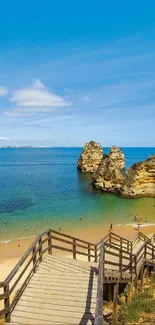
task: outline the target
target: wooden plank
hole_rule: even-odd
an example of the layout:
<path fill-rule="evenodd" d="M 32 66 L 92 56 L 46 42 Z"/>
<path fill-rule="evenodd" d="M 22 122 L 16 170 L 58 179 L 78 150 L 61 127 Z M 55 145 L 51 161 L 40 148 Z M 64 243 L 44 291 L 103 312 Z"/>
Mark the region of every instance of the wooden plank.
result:
<path fill-rule="evenodd" d="M 61 287 L 54 289 L 54 288 L 51 290 L 47 288 L 44 288 L 40 287 L 40 288 L 33 286 L 28 285 L 25 292 L 33 293 L 31 292 L 33 292 L 37 295 L 38 293 L 42 293 L 54 295 L 59 296 L 63 295 L 65 296 L 69 295 L 73 297 L 77 296 L 78 297 L 80 296 L 87 297 L 87 296 L 96 298 L 96 290 L 94 290 L 90 293 L 86 290 L 82 289 L 82 288 L 75 292 L 75 290 L 71 288 L 63 287 L 61 289 Z"/>
<path fill-rule="evenodd" d="M 61 305 L 70 306 L 70 305 L 73 306 L 77 305 L 78 306 L 85 306 L 87 300 L 87 303 L 91 306 L 96 307 L 96 299 L 90 299 L 86 300 L 86 298 L 81 297 L 77 297 L 73 299 L 72 297 L 66 296 L 68 298 L 65 298 L 64 294 L 61 298 L 59 295 L 59 297 L 52 295 L 54 296 L 48 295 L 49 296 L 42 295 L 42 294 L 38 296 L 34 295 L 30 295 L 27 293 L 23 295 L 22 295 L 19 301 L 19 303 L 21 299 L 26 299 L 29 301 L 43 302 L 41 303 L 44 304 L 48 303 L 61 306 Z"/>
<path fill-rule="evenodd" d="M 63 299 L 67 301 L 72 301 L 74 296 L 74 301 L 85 301 L 86 303 L 86 299 L 87 297 L 87 301 L 92 302 L 96 302 L 96 294 L 92 295 L 81 294 L 79 295 L 75 293 L 73 294 L 69 294 L 71 293 L 65 294 L 63 291 L 61 295 L 59 295 L 55 292 L 44 292 L 46 291 L 41 292 L 37 292 L 30 289 L 29 290 L 27 287 L 22 296 L 28 296 L 35 297 L 37 296 L 41 298 L 50 299 L 61 300 Z"/>
<path fill-rule="evenodd" d="M 104 244 L 102 241 L 101 246 L 100 253 L 99 268 L 98 281 L 97 294 L 96 307 L 95 314 L 95 318 L 94 325 L 102 325 L 103 323 L 103 273 L 104 275 L 103 268 L 104 250 Z"/>
<path fill-rule="evenodd" d="M 114 285 L 114 289 L 113 304 L 113 318 L 115 321 L 117 309 L 118 299 L 118 294 L 119 284 L 118 283 Z"/>
<path fill-rule="evenodd" d="M 8 296 L 8 297 L 4 299 L 4 303 L 5 315 L 5 321 L 9 323 L 10 321 L 10 315 L 11 317 L 10 310 L 10 296 Z M 9 294 L 9 284 L 7 284 L 4 288 L 4 295 L 7 294 Z"/>
<path fill-rule="evenodd" d="M 52 322 L 50 321 L 55 321 L 64 323 L 64 322 L 73 324 L 77 325 L 80 321 L 82 317 L 84 321 L 89 320 L 87 319 L 92 320 L 94 319 L 93 315 L 89 314 L 85 314 L 80 317 L 79 318 L 77 314 L 76 317 L 73 313 L 72 316 L 72 317 L 67 316 L 62 316 L 57 313 L 55 315 L 50 312 L 53 312 L 49 310 L 48 313 L 40 314 L 38 309 L 37 312 L 31 312 L 31 315 L 29 311 L 28 312 L 24 311 L 22 311 L 18 310 L 14 311 L 13 316 L 23 317 L 24 316 L 26 318 L 32 317 L 30 318 L 33 319 L 47 321 L 45 322 L 49 324 Z"/>
<path fill-rule="evenodd" d="M 67 308 L 68 310 L 68 304 L 69 306 L 69 310 L 73 310 L 77 308 L 85 308 L 86 306 L 86 301 L 78 301 L 70 300 L 69 302 L 64 299 L 54 300 L 55 299 L 50 300 L 39 297 L 24 296 L 22 295 L 18 303 L 20 305 L 29 303 L 32 307 L 35 304 L 41 308 L 45 306 L 47 308 L 52 308 L 52 306 L 56 309 L 60 308 L 60 307 L 65 309 Z M 92 301 L 94 302 L 91 302 L 90 307 L 94 310 L 96 306 L 96 302 Z"/>

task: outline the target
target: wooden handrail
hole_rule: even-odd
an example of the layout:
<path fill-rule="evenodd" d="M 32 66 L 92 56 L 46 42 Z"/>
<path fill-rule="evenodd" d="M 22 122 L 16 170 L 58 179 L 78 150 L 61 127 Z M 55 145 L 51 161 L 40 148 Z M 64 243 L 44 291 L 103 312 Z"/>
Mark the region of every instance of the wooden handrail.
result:
<path fill-rule="evenodd" d="M 4 293 L 0 295 L 0 300 L 4 300 L 4 309 L 0 311 L 0 316 L 5 315 L 6 320 L 9 322 L 10 318 L 10 313 L 17 300 L 35 271 L 37 266 L 42 260 L 43 254 L 47 253 L 52 254 L 53 249 L 61 250 L 69 252 L 73 254 L 73 259 L 77 259 L 77 254 L 86 256 L 89 262 L 93 258 L 97 262 L 99 257 L 99 268 L 98 289 L 98 296 L 101 298 L 103 291 L 101 291 L 101 283 L 103 284 L 104 273 L 105 265 L 113 265 L 117 268 L 121 278 L 124 270 L 129 272 L 132 280 L 132 273 L 137 273 L 137 266 L 142 257 L 150 256 L 153 260 L 155 256 L 155 249 L 152 243 L 155 241 L 155 235 L 153 235 L 151 239 L 140 232 L 134 242 L 132 242 L 110 231 L 99 241 L 95 244 L 51 229 L 47 229 L 47 230 L 38 235 L 31 245 L 4 281 L 0 282 L 0 288 L 3 288 Z M 25 273 L 29 266 L 30 270 L 19 290 L 17 295 L 10 304 L 10 296 Z M 96 316 L 95 321 L 98 317 L 98 325 L 103 324 L 103 313 L 101 317 L 101 299 L 97 299 L 98 308 L 96 306 L 96 313 L 99 315 L 100 310 L 100 316 Z M 139 249 L 134 255 L 132 252 L 133 247 L 139 239 L 144 241 L 143 245 Z M 118 261 L 108 261 L 108 254 L 118 257 Z M 66 244 L 67 247 L 55 244 L 55 241 Z M 10 285 L 10 282 L 15 278 L 15 282 Z M 19 270 L 20 273 L 16 278 L 15 276 Z M 128 260 L 127 264 L 124 264 L 124 260 Z M 23 264 L 24 264 L 24 268 L 20 271 Z M 100 249 L 100 253 L 98 254 L 99 249 Z M 27 260 L 26 264 L 23 263 Z M 114 251 L 110 251 L 111 248 Z M 106 260 L 105 257 L 105 252 L 106 254 Z"/>
<path fill-rule="evenodd" d="M 95 318 L 94 325 L 103 325 L 103 281 L 104 273 L 103 275 L 104 268 L 103 264 L 104 260 L 104 244 L 105 243 L 101 242 L 100 254 L 98 270 L 98 276 L 97 293 L 96 307 L 95 314 Z"/>

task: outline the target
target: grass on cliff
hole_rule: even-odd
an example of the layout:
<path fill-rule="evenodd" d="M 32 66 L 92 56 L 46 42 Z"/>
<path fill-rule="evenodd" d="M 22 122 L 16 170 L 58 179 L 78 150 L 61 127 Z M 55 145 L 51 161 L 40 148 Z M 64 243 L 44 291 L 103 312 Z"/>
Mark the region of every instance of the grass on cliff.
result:
<path fill-rule="evenodd" d="M 125 325 L 131 322 L 137 322 L 141 316 L 142 313 L 150 314 L 148 313 L 154 314 L 155 312 L 155 300 L 153 297 L 153 293 L 155 286 L 155 282 L 153 282 L 151 286 L 151 283 L 150 283 L 148 288 L 142 293 L 140 293 L 134 296 L 132 300 L 129 304 L 122 303 L 122 304 L 118 313 L 117 321 L 116 324 L 119 325 Z"/>

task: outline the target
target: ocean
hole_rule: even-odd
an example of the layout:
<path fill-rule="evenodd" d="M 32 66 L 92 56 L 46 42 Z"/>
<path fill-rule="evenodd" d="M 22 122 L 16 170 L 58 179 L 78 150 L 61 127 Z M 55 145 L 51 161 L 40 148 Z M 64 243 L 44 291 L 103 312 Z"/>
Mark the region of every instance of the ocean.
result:
<path fill-rule="evenodd" d="M 46 228 L 50 228 L 58 230 L 60 226 L 63 232 L 72 229 L 78 229 L 88 227 L 103 226 L 111 223 L 116 224 L 132 223 L 133 218 L 137 214 L 148 218 L 149 223 L 155 223 L 155 198 L 123 199 L 113 194 L 108 194 L 94 189 L 91 184 L 91 177 L 78 171 L 76 167 L 77 161 L 83 148 L 0 148 L 0 241 L 4 241 L 32 236 L 37 234 Z M 126 167 L 129 168 L 132 164 L 145 159 L 155 152 L 155 148 L 122 148 L 126 158 Z M 109 153 L 109 148 L 104 148 L 105 153 Z M 82 213 L 83 220 L 78 219 Z"/>

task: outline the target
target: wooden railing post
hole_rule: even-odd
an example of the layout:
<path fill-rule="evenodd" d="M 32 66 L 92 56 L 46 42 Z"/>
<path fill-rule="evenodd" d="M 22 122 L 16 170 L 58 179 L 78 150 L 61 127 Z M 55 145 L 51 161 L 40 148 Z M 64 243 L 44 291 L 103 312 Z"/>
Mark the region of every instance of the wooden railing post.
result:
<path fill-rule="evenodd" d="M 152 246 L 152 260 L 154 260 L 154 246 Z"/>
<path fill-rule="evenodd" d="M 95 257 L 94 263 L 95 261 L 97 264 L 97 245 L 95 245 L 94 249 Z"/>
<path fill-rule="evenodd" d="M 114 290 L 113 301 L 113 320 L 115 321 L 117 309 L 118 297 L 118 293 L 119 285 L 117 282 L 114 286 Z"/>
<path fill-rule="evenodd" d="M 140 273 L 140 292 L 144 291 L 143 290 L 143 286 L 144 276 L 144 266 L 142 266 Z"/>
<path fill-rule="evenodd" d="M 103 241 L 102 245 L 103 255 L 103 281 L 104 281 L 105 267 L 105 244 Z"/>
<path fill-rule="evenodd" d="M 35 274 L 36 270 L 36 244 L 33 249 L 32 254 L 34 255 L 33 258 L 33 264 L 34 270 L 33 271 Z"/>
<path fill-rule="evenodd" d="M 127 243 L 127 252 L 129 252 L 129 240 Z"/>
<path fill-rule="evenodd" d="M 111 245 L 111 231 L 110 229 L 109 236 L 109 242 Z"/>
<path fill-rule="evenodd" d="M 41 263 L 42 259 L 42 237 L 40 237 L 39 242 L 39 260 Z"/>
<path fill-rule="evenodd" d="M 73 237 L 73 259 L 76 259 L 76 241 Z"/>
<path fill-rule="evenodd" d="M 132 253 L 133 247 L 133 245 L 131 241 L 130 248 L 131 253 Z"/>
<path fill-rule="evenodd" d="M 119 269 L 120 275 L 120 279 L 122 279 L 122 247 L 119 252 Z"/>
<path fill-rule="evenodd" d="M 131 278 L 131 282 L 132 284 L 133 274 L 133 256 L 134 255 L 130 254 L 130 270 Z"/>
<path fill-rule="evenodd" d="M 9 310 L 5 315 L 5 320 L 8 324 L 11 320 L 10 305 L 10 301 L 9 288 L 9 284 L 6 284 L 4 287 L 4 294 L 8 296 L 5 298 L 4 299 L 4 308 Z"/>
<path fill-rule="evenodd" d="M 52 254 L 52 237 L 51 230 L 49 230 L 48 233 L 48 252 L 51 256 Z"/>
<path fill-rule="evenodd" d="M 134 272 L 135 270 L 135 276 L 137 273 L 137 256 L 135 254 L 134 258 L 135 268 Z"/>
<path fill-rule="evenodd" d="M 144 257 L 146 260 L 147 250 L 147 242 L 145 243 L 144 252 Z"/>
<path fill-rule="evenodd" d="M 94 325 L 103 325 L 103 280 L 104 282 L 103 273 L 103 248 L 104 244 L 105 243 L 101 242 L 100 255 L 99 262 L 98 277 L 97 294 L 96 307 L 95 314 L 95 318 Z"/>
<path fill-rule="evenodd" d="M 91 256 L 90 251 L 90 244 L 88 242 L 88 259 L 89 263 L 91 259 L 90 254 Z"/>

